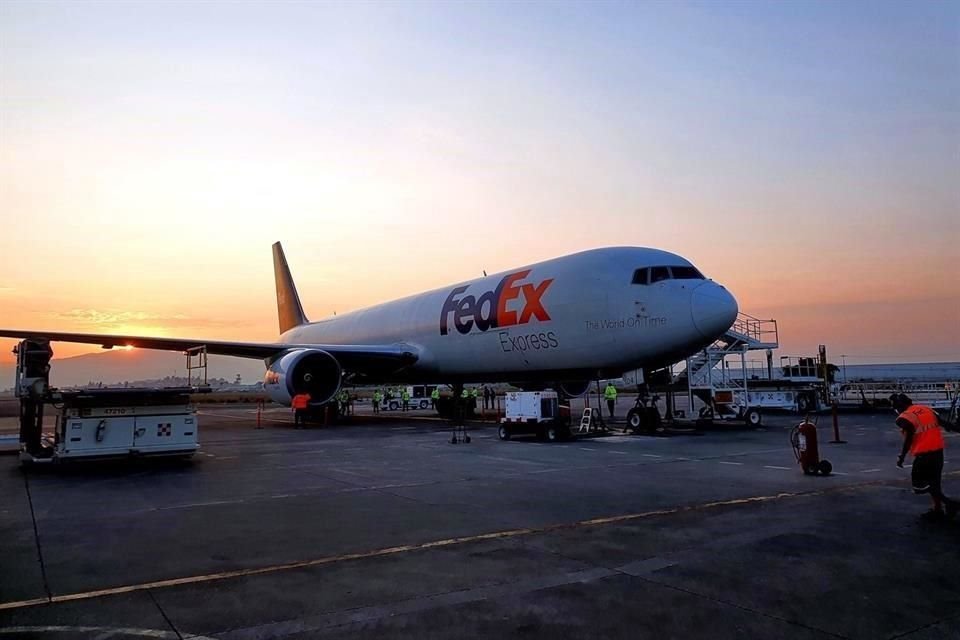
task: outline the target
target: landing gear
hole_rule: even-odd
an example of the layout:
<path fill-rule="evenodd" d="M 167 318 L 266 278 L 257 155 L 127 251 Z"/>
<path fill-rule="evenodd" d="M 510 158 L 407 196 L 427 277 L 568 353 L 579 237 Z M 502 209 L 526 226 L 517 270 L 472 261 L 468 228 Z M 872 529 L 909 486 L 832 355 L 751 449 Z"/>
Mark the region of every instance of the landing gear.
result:
<path fill-rule="evenodd" d="M 657 406 L 658 396 L 639 395 L 637 399 L 634 407 L 627 412 L 627 427 L 633 434 L 655 434 L 662 426 L 662 420 Z"/>

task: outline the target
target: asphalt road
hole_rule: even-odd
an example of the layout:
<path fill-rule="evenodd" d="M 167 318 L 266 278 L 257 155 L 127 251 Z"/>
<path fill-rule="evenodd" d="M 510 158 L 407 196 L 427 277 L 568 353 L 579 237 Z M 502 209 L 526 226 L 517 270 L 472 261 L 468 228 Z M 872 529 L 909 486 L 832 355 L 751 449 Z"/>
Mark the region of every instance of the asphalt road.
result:
<path fill-rule="evenodd" d="M 929 503 L 909 491 L 908 472 L 894 467 L 900 439 L 888 416 L 844 416 L 842 426 L 848 445 L 823 445 L 838 474 L 827 478 L 803 476 L 795 463 L 786 436 L 796 417 L 767 417 L 761 431 L 730 427 L 697 435 L 658 437 L 619 435 L 549 445 L 530 439 L 500 442 L 492 425 L 474 425 L 471 444 L 450 444 L 446 424 L 419 414 L 303 431 L 292 429 L 288 410 L 267 410 L 263 429 L 255 430 L 253 409 L 240 406 L 201 410 L 202 451 L 191 464 L 149 463 L 78 466 L 21 472 L 13 455 L 0 457 L 0 638 L 385 638 L 515 637 L 520 638 L 960 638 L 960 523 L 930 525 L 916 519 Z M 960 467 L 953 460 L 946 468 L 946 491 L 960 495 Z"/>

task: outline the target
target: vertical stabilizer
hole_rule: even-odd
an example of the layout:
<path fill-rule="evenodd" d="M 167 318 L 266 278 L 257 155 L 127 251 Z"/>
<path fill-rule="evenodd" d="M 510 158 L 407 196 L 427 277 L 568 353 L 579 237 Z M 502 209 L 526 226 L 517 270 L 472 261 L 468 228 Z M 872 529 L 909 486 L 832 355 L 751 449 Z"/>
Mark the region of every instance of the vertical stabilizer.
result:
<path fill-rule="evenodd" d="M 279 325 L 281 335 L 290 329 L 308 323 L 298 295 L 280 242 L 275 242 L 273 246 L 273 257 Z"/>

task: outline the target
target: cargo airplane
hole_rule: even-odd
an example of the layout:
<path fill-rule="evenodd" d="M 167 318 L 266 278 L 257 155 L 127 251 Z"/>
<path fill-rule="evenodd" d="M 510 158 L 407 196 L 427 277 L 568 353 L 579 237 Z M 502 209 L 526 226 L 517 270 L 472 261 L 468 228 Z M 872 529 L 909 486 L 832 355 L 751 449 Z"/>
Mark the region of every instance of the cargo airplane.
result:
<path fill-rule="evenodd" d="M 584 394 L 591 380 L 616 377 L 635 369 L 653 370 L 681 360 L 713 342 L 730 328 L 739 313 L 735 299 L 723 286 L 704 277 L 689 261 L 675 254 L 649 248 L 623 247 L 594 249 L 514 269 L 310 323 L 306 317 L 280 243 L 272 245 L 280 336 L 276 342 L 248 342 L 0 329 L 0 337 L 182 351 L 203 347 L 209 353 L 265 360 L 265 390 L 274 401 L 287 405 L 296 393 L 308 392 L 316 405 L 332 400 L 345 380 L 354 383 L 445 383 L 457 385 L 467 381 L 507 382 L 532 389 L 550 385 L 571 395 Z"/>

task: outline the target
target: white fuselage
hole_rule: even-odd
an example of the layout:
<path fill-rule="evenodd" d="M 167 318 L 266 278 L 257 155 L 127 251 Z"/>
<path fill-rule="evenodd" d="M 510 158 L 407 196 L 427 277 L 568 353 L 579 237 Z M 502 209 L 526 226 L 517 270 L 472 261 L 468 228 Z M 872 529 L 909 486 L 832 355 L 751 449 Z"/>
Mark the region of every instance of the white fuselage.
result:
<path fill-rule="evenodd" d="M 687 260 L 675 254 L 648 248 L 622 247 L 586 251 L 404 298 L 291 329 L 281 336 L 281 342 L 295 344 L 404 344 L 420 358 L 398 378 L 431 382 L 449 382 L 461 380 L 509 381 L 543 379 L 560 380 L 615 376 L 632 369 L 661 367 L 676 362 L 709 344 L 729 329 L 737 315 L 737 302 L 720 284 L 702 278 Z M 676 276 L 650 283 L 651 269 L 676 266 Z M 635 274 L 639 272 L 645 283 L 634 284 Z"/>

